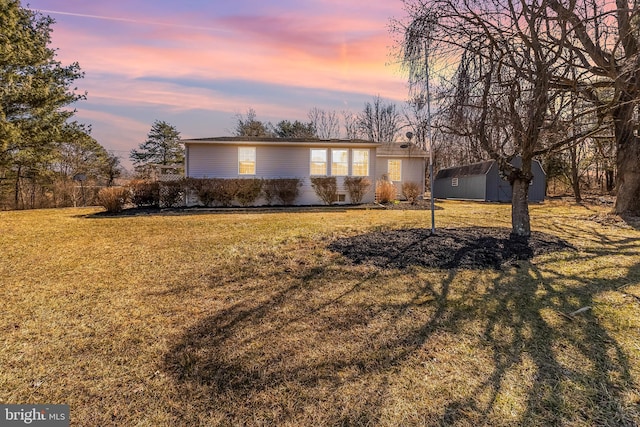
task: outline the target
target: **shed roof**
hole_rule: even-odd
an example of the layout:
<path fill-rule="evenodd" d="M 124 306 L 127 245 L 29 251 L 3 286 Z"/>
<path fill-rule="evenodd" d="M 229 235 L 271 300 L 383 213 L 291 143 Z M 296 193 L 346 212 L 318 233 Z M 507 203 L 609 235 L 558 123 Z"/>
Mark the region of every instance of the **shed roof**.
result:
<path fill-rule="evenodd" d="M 437 174 L 435 178 L 437 179 L 444 178 L 450 178 L 468 176 L 481 175 L 485 175 L 489 171 L 493 164 L 494 164 L 495 160 L 486 161 L 457 167 L 453 167 L 440 170 Z"/>

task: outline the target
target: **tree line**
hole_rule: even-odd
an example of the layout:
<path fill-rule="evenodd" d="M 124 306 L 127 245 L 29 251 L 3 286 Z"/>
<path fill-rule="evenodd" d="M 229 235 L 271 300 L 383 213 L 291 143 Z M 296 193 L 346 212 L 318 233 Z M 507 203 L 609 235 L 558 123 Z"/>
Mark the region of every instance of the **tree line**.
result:
<path fill-rule="evenodd" d="M 259 119 L 255 110 L 250 107 L 245 114 L 236 114 L 233 136 L 284 138 L 311 138 L 330 139 L 334 138 L 361 139 L 385 143 L 408 142 L 407 133 L 411 133 L 411 142 L 428 151 L 426 104 L 425 96 L 417 96 L 401 105 L 376 96 L 370 102 L 366 102 L 361 112 L 326 110 L 315 107 L 309 110 L 306 121 L 281 120 L 276 125 Z M 609 194 L 615 190 L 615 141 L 613 137 L 602 134 L 584 138 L 569 146 L 536 156 L 542 163 L 547 175 L 550 194 L 572 194 L 580 202 L 584 191 L 594 194 Z M 436 173 L 439 169 L 484 161 L 491 156 L 481 147 L 476 138 L 454 133 L 456 122 L 449 116 L 442 86 L 437 86 L 435 90 L 436 108 L 430 119 L 433 127 L 432 138 L 433 159 Z"/>
<path fill-rule="evenodd" d="M 395 103 L 384 100 L 380 96 L 376 96 L 371 102 L 366 102 L 363 110 L 356 114 L 348 110 L 339 111 L 322 109 L 315 107 L 310 109 L 307 115 L 308 121 L 293 120 L 282 120 L 275 124 L 258 120 L 256 112 L 253 108 L 249 108 L 245 114 L 237 114 L 233 132 L 234 136 L 283 138 L 362 139 L 378 142 L 394 142 L 399 138 L 401 131 L 405 126 L 402 119 L 402 113 Z"/>
<path fill-rule="evenodd" d="M 19 0 L 2 0 L 0 7 L 0 209 L 68 206 L 86 203 L 95 185 L 110 185 L 120 172 L 118 158 L 104 149 L 90 134 L 90 128 L 72 120 L 75 111 L 69 105 L 86 98 L 86 94 L 77 93 L 72 83 L 84 76 L 77 62 L 66 66 L 56 60 L 56 50 L 50 47 L 53 19 L 21 7 Z"/>

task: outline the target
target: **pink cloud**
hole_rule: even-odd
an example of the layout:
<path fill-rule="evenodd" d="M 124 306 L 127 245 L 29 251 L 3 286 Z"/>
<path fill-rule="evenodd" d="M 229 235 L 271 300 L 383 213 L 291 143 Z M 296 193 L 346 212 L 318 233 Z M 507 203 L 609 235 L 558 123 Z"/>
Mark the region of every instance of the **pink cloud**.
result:
<path fill-rule="evenodd" d="M 334 90 L 353 90 L 352 80 L 361 80 L 362 91 L 372 84 L 376 86 L 387 80 L 397 80 L 394 69 L 385 65 L 388 60 L 388 39 L 381 34 L 353 41 L 339 40 L 327 44 L 330 55 L 320 56 L 314 51 L 305 50 L 297 44 L 274 43 L 270 40 L 258 39 L 251 45 L 205 33 L 171 36 L 172 43 L 165 47 L 147 46 L 139 44 L 113 45 L 110 41 L 87 34 L 80 35 L 76 32 L 58 31 L 55 35 L 55 42 L 70 47 L 60 51 L 62 61 L 78 60 L 86 73 L 119 73 L 125 78 L 149 76 L 188 77 L 220 79 L 229 78 L 244 79 L 277 84 L 290 84 L 305 87 L 323 87 Z"/>
<path fill-rule="evenodd" d="M 44 9 L 65 12 L 53 16 L 59 21 L 54 26 L 52 45 L 58 49 L 58 59 L 64 63 L 79 62 L 87 77 L 76 83 L 81 90 L 88 90 L 92 111 L 84 111 L 80 102 L 78 118 L 96 123 L 95 130 L 108 146 L 133 148 L 143 140 L 150 125 L 147 118 L 134 118 L 116 113 L 118 107 L 128 108 L 133 106 L 166 112 L 166 119 L 193 109 L 229 114 L 228 129 L 212 129 L 208 136 L 226 134 L 235 113 L 244 112 L 250 105 L 262 116 L 296 119 L 304 119 L 309 108 L 316 105 L 316 100 L 309 98 L 304 106 L 277 95 L 272 99 L 244 94 L 231 95 L 207 88 L 207 81 L 245 81 L 261 85 L 307 89 L 343 94 L 341 101 L 349 108 L 360 110 L 363 106 L 349 98 L 378 95 L 400 102 L 406 95 L 405 79 L 395 66 L 390 66 L 389 47 L 393 42 L 386 26 L 400 2 L 317 0 L 306 5 L 315 9 L 246 14 L 237 12 L 221 16 L 211 11 L 197 14 L 187 11 L 173 11 L 169 16 L 162 3 L 144 13 L 134 10 L 137 3 L 63 1 L 57 0 L 34 0 Z M 206 82 L 199 87 L 180 84 L 181 79 Z M 102 106 L 109 112 L 94 111 Z"/>

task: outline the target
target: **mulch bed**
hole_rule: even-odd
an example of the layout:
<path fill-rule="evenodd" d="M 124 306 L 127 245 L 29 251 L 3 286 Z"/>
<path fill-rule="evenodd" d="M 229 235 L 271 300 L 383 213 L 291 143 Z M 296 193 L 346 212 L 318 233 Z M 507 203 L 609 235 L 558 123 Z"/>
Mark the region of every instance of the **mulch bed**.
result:
<path fill-rule="evenodd" d="M 403 229 L 372 232 L 352 237 L 337 239 L 328 246 L 330 250 L 340 253 L 357 264 L 371 264 L 383 268 L 406 268 L 410 266 L 419 266 L 446 269 L 460 268 L 465 269 L 500 269 L 506 264 L 516 265 L 516 260 L 528 260 L 537 255 L 574 248 L 567 242 L 554 236 L 540 232 L 532 232 L 530 239 L 516 238 L 510 235 L 510 229 L 473 227 L 475 228 L 459 228 L 437 229 L 434 235 L 430 229 Z"/>

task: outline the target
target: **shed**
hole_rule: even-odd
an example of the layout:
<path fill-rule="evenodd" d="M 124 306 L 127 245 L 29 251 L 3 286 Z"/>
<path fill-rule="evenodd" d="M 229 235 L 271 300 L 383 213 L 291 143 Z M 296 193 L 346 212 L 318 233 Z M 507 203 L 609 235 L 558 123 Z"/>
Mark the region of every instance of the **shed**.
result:
<path fill-rule="evenodd" d="M 437 174 L 434 180 L 434 197 L 444 199 L 455 199 L 476 200 L 496 202 L 512 202 L 512 191 L 511 184 L 500 177 L 498 164 L 495 160 L 491 160 L 463 166 L 442 169 Z M 530 185 L 529 194 L 529 201 L 538 202 L 543 201 L 546 195 L 546 175 L 539 161 L 533 159 L 532 164 L 533 179 Z M 517 157 L 512 160 L 511 164 L 516 167 L 521 167 L 521 158 Z"/>

